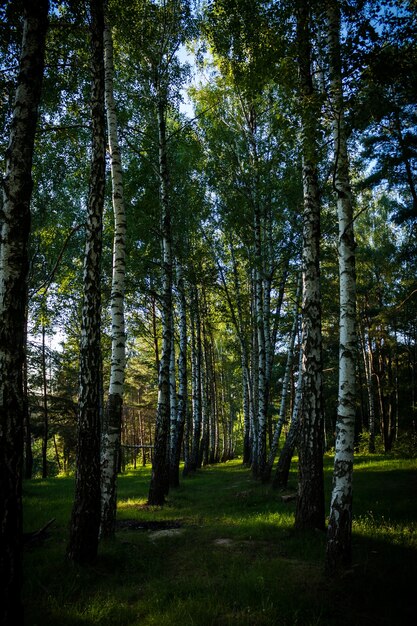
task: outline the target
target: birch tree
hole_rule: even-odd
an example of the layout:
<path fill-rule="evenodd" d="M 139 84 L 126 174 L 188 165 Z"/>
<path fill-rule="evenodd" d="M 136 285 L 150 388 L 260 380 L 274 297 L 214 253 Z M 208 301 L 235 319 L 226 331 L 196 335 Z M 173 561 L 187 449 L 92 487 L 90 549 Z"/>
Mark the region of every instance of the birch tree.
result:
<path fill-rule="evenodd" d="M 32 161 L 44 66 L 44 60 L 49 4 L 47 0 L 23 0 L 23 36 L 5 166 L 5 174 L 2 181 L 0 256 L 0 488 L 0 567 L 2 574 L 3 598 L 0 609 L 1 623 L 10 626 L 24 622 L 20 595 L 22 580 L 21 544 L 22 540 L 22 479 L 24 412 L 25 403 L 22 371 L 25 359 L 25 332 L 27 297 L 27 282 L 29 262 L 28 245 L 31 219 L 30 208 L 32 189 Z"/>
<path fill-rule="evenodd" d="M 354 237 L 352 197 L 350 183 L 346 128 L 344 120 L 344 102 L 341 63 L 340 40 L 340 8 L 338 0 L 332 0 L 327 10 L 330 82 L 330 100 L 332 120 L 334 161 L 334 180 L 333 185 L 336 198 L 339 230 L 338 246 L 340 291 L 339 352 L 339 380 L 338 403 L 333 481 L 326 549 L 326 569 L 330 573 L 350 566 L 351 556 L 352 499 L 352 483 L 355 427 L 356 401 L 355 373 L 357 342 L 355 318 L 356 312 L 355 243 Z"/>
<path fill-rule="evenodd" d="M 92 73 L 91 108 L 92 138 L 91 163 L 86 230 L 86 241 L 83 278 L 84 294 L 82 310 L 80 349 L 80 378 L 75 497 L 72 512 L 69 543 L 67 553 L 70 560 L 79 563 L 92 563 L 97 555 L 100 521 L 101 502 L 100 483 L 100 443 L 102 408 L 102 372 L 100 336 L 101 294 L 102 217 L 104 201 L 105 173 L 106 133 L 104 99 L 104 73 L 103 42 L 104 20 L 103 0 L 90 0 L 91 23 Z"/>
<path fill-rule="evenodd" d="M 161 297 L 162 309 L 162 349 L 159 369 L 157 418 L 156 422 L 154 455 L 153 459 L 151 480 L 148 497 L 148 503 L 154 505 L 160 505 L 164 503 L 168 488 L 167 479 L 167 465 L 169 461 L 167 457 L 170 416 L 170 373 L 172 342 L 173 314 L 172 282 L 173 274 L 172 228 L 171 207 L 169 196 L 169 177 L 167 147 L 166 115 L 167 109 L 167 76 L 162 74 L 161 67 L 156 79 L 155 88 L 157 92 L 158 151 L 159 155 L 158 167 L 160 191 L 161 218 L 160 223 L 162 258 L 162 277 L 163 284 Z"/>
<path fill-rule="evenodd" d="M 126 215 L 124 201 L 122 164 L 118 136 L 116 105 L 113 92 L 113 80 L 114 72 L 112 32 L 107 20 L 105 20 L 104 37 L 105 99 L 107 118 L 108 142 L 110 157 L 112 185 L 112 200 L 114 216 L 113 259 L 112 285 L 110 302 L 111 312 L 111 367 L 108 397 L 104 415 L 101 458 L 101 498 L 102 502 L 101 521 L 101 536 L 113 536 L 115 529 L 117 494 L 116 484 L 123 401 L 123 392 L 125 372 L 125 334 L 124 301 L 126 265 Z"/>
<path fill-rule="evenodd" d="M 191 456 L 189 469 L 195 471 L 199 465 L 200 447 L 200 441 L 202 426 L 202 348 L 201 333 L 200 300 L 198 286 L 192 285 L 192 298 L 190 306 L 191 336 L 191 361 L 192 406 L 193 422 L 192 435 Z"/>
<path fill-rule="evenodd" d="M 170 466 L 170 485 L 176 488 L 179 484 L 179 468 L 181 452 L 181 447 L 185 426 L 188 422 L 187 409 L 188 394 L 187 387 L 187 309 L 185 287 L 185 281 L 182 268 L 179 262 L 177 264 L 177 285 L 178 299 L 179 321 L 179 331 L 178 386 L 177 411 L 175 425 L 171 439 Z M 185 454 L 184 465 L 188 465 L 189 460 L 188 458 L 189 452 L 187 444 L 187 453 Z"/>
<path fill-rule="evenodd" d="M 303 281 L 302 308 L 302 349 L 303 353 L 302 374 L 302 396 L 300 412 L 301 426 L 299 448 L 299 495 L 296 508 L 295 523 L 296 528 L 324 529 L 323 444 L 323 427 L 324 419 L 322 385 L 322 344 L 321 321 L 320 252 L 320 203 L 317 164 L 317 115 L 316 96 L 313 84 L 312 73 L 310 18 L 310 3 L 299 2 L 297 6 L 297 38 L 301 119 L 301 140 L 303 188 L 304 197 L 302 269 Z"/>

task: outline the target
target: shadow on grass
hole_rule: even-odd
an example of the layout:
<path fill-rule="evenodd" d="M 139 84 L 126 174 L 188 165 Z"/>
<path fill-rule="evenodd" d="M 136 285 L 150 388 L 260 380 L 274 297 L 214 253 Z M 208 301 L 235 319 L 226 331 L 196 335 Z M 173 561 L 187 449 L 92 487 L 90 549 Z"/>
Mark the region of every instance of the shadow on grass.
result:
<path fill-rule="evenodd" d="M 147 492 L 149 472 L 122 476 L 119 482 L 119 518 L 156 522 L 157 527 L 171 519 L 179 521 L 184 532 L 177 535 L 156 537 L 154 533 L 127 528 L 118 532 L 115 541 L 101 544 L 99 557 L 94 568 L 79 568 L 68 564 L 64 558 L 73 485 L 71 479 L 52 479 L 46 483 L 28 484 L 25 490 L 26 521 L 37 528 L 53 515 L 59 521 L 44 544 L 27 551 L 25 558 L 26 580 L 25 586 L 26 624 L 77 626 L 93 625 L 160 626 L 286 626 L 315 624 L 345 626 L 410 625 L 414 623 L 413 604 L 416 575 L 416 531 L 410 520 L 415 519 L 416 503 L 407 503 L 417 475 L 412 466 L 388 465 L 381 471 L 381 463 L 358 465 L 355 478 L 355 513 L 352 570 L 339 580 L 327 580 L 323 573 L 325 534 L 295 532 L 293 528 L 294 503 L 282 503 L 280 494 L 251 479 L 249 471 L 237 463 L 207 468 L 182 483 L 180 488 L 171 492 L 167 506 L 155 508 L 143 507 Z M 330 472 L 326 470 L 326 491 L 330 489 Z"/>

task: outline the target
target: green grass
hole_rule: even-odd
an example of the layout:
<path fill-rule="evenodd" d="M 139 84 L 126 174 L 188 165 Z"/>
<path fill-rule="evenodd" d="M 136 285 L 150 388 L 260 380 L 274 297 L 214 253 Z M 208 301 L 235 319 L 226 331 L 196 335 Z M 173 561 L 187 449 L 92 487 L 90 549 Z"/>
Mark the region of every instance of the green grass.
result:
<path fill-rule="evenodd" d="M 55 521 L 46 540 L 25 550 L 25 588 L 26 624 L 33 626 L 129 625 L 188 626 L 353 625 L 414 624 L 415 583 L 417 579 L 417 461 L 387 460 L 381 457 L 357 457 L 354 484 L 353 567 L 341 580 L 326 580 L 323 571 L 325 536 L 320 533 L 300 533 L 293 530 L 295 503 L 282 503 L 280 493 L 252 480 L 249 472 L 237 461 L 207 468 L 182 482 L 180 488 L 171 492 L 166 507 L 145 507 L 150 474 L 148 467 L 119 477 L 119 519 L 182 521 L 181 531 L 171 536 L 155 536 L 151 531 L 119 530 L 115 541 L 101 544 L 99 557 L 94 567 L 75 567 L 64 560 L 74 485 L 71 477 L 29 481 L 24 484 L 24 522 L 26 532 L 40 528 L 52 517 Z M 331 492 L 331 459 L 325 458 L 326 495 Z M 296 488 L 296 473 L 292 470 L 290 488 Z"/>

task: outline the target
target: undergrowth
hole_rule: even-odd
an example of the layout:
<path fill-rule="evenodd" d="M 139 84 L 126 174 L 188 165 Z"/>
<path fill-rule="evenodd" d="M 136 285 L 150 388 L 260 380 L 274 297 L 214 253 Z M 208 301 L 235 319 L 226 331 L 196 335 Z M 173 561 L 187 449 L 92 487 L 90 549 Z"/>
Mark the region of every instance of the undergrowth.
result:
<path fill-rule="evenodd" d="M 326 537 L 320 532 L 300 533 L 293 529 L 295 502 L 282 502 L 281 493 L 253 480 L 239 460 L 206 468 L 183 480 L 179 489 L 171 490 L 165 507 L 147 507 L 146 502 L 150 473 L 149 467 L 127 472 L 118 481 L 118 518 L 126 523 L 118 530 L 115 540 L 101 544 L 98 560 L 94 567 L 76 567 L 64 560 L 74 485 L 73 479 L 67 477 L 28 481 L 24 485 L 24 520 L 26 532 L 37 530 L 54 517 L 47 539 L 25 549 L 25 581 L 24 594 L 27 626 L 84 626 L 92 624 L 125 626 L 195 626 L 345 625 L 414 624 L 413 602 L 416 574 L 417 464 L 415 460 L 388 459 L 377 456 L 356 458 L 354 480 L 353 565 L 342 579 L 328 581 L 322 572 Z M 137 522 L 166 522 L 162 527 L 173 526 L 172 531 L 139 530 Z M 330 494 L 332 459 L 325 457 L 326 495 Z M 288 493 L 297 489 L 296 470 L 292 469 Z"/>

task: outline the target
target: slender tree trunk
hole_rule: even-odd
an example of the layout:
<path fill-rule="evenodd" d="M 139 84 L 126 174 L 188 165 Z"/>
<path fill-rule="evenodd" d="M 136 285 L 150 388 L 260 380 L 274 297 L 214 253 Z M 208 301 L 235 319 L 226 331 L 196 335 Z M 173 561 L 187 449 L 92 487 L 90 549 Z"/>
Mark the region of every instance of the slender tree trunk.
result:
<path fill-rule="evenodd" d="M 368 450 L 371 454 L 375 452 L 375 412 L 374 391 L 372 381 L 372 372 L 373 368 L 372 363 L 371 341 L 368 333 L 364 328 L 363 335 L 363 343 L 362 348 L 364 365 L 368 400 L 368 417 L 369 439 L 369 445 Z"/>
<path fill-rule="evenodd" d="M 193 418 L 193 432 L 190 469 L 193 471 L 197 470 L 199 456 L 201 432 L 202 426 L 202 390 L 201 383 L 202 379 L 201 368 L 202 363 L 201 344 L 201 334 L 200 311 L 198 292 L 197 287 L 193 287 L 193 302 L 191 311 L 192 333 L 192 396 Z"/>
<path fill-rule="evenodd" d="M 100 472 L 100 444 L 102 413 L 102 395 L 101 328 L 101 296 L 100 291 L 101 279 L 102 217 L 104 202 L 105 175 L 106 134 L 104 100 L 104 72 L 103 49 L 104 13 L 102 0 L 91 0 L 92 90 L 91 114 L 92 118 L 92 150 L 86 231 L 86 242 L 84 266 L 84 298 L 83 303 L 80 348 L 80 383 L 77 458 L 75 497 L 72 513 L 68 551 L 68 558 L 77 563 L 93 563 L 97 556 L 101 513 Z"/>
<path fill-rule="evenodd" d="M 344 121 L 344 111 L 340 48 L 340 10 L 338 0 L 333 0 L 328 6 L 328 28 L 329 46 L 331 102 L 333 113 L 332 119 L 335 162 L 334 185 L 337 201 L 339 232 L 338 248 L 339 256 L 340 302 L 339 349 L 339 381 L 338 404 L 333 482 L 326 550 L 326 571 L 331 574 L 339 570 L 350 566 L 351 560 L 352 494 L 352 486 L 356 400 L 356 386 L 355 373 L 357 342 L 356 325 L 356 287 L 355 264 L 355 244 L 353 228 L 353 210 L 350 183 L 346 132 Z"/>
<path fill-rule="evenodd" d="M 170 413 L 170 369 L 172 338 L 172 283 L 173 261 L 172 253 L 171 212 L 169 197 L 169 179 L 166 138 L 166 99 L 162 91 L 159 95 L 158 108 L 159 161 L 160 196 L 161 208 L 162 255 L 163 277 L 162 314 L 162 351 L 159 369 L 157 417 L 156 422 L 154 451 L 151 480 L 148 498 L 148 503 L 152 505 L 163 505 L 169 488 L 169 461 L 168 457 Z"/>
<path fill-rule="evenodd" d="M 46 349 L 45 340 L 46 332 L 44 323 L 42 323 L 42 376 L 43 398 L 43 425 L 42 448 L 42 478 L 44 479 L 48 477 L 47 455 L 47 451 L 49 432 L 49 418 L 47 394 L 47 383 L 46 360 Z"/>
<path fill-rule="evenodd" d="M 255 272 L 255 312 L 257 339 L 258 356 L 257 360 L 258 368 L 257 374 L 258 378 L 258 408 L 257 419 L 258 425 L 257 448 L 257 462 L 254 466 L 254 475 L 258 477 L 262 476 L 266 460 L 266 437 L 267 417 L 266 394 L 266 344 L 264 318 L 263 295 L 262 261 L 261 220 L 259 208 L 255 212 L 255 221 L 254 225 L 255 235 L 255 261 L 257 265 Z"/>
<path fill-rule="evenodd" d="M 159 353 L 159 346 L 157 324 L 157 318 L 155 297 L 152 293 L 151 298 L 152 324 L 152 334 L 154 346 L 155 358 L 155 363 L 156 371 L 159 375 L 160 360 Z"/>
<path fill-rule="evenodd" d="M 25 316 L 27 304 L 28 246 L 30 227 L 30 205 L 32 190 L 32 162 L 39 103 L 41 94 L 49 3 L 45 0 L 34 3 L 30 0 L 24 0 L 22 4 L 24 18 L 22 46 L 10 132 L 9 143 L 6 153 L 5 176 L 2 181 L 3 195 L 0 241 L 0 473 L 0 570 L 2 574 L 2 601 L 0 605 L 0 622 L 5 626 L 23 623 L 23 611 L 21 601 L 22 569 L 22 502 L 21 497 L 23 450 L 24 405 L 23 370 L 25 347 Z"/>
<path fill-rule="evenodd" d="M 242 353 L 241 356 L 242 378 L 243 411 L 244 421 L 243 448 L 243 465 L 249 465 L 251 456 L 250 449 L 250 400 L 249 396 L 250 376 L 248 369 L 246 355 Z"/>
<path fill-rule="evenodd" d="M 31 479 L 33 472 L 33 456 L 32 447 L 31 426 L 30 411 L 28 395 L 28 347 L 27 343 L 28 335 L 28 308 L 27 305 L 25 310 L 24 333 L 24 361 L 22 370 L 23 378 L 23 419 L 24 441 L 24 475 L 25 479 Z"/>
<path fill-rule="evenodd" d="M 249 364 L 249 352 L 247 340 L 246 325 L 244 321 L 242 298 L 238 269 L 232 241 L 230 241 L 230 253 L 232 262 L 233 278 L 233 283 L 236 299 L 236 313 L 235 311 L 230 293 L 223 272 L 219 266 L 221 277 L 233 322 L 239 339 L 241 354 L 242 382 L 242 400 L 244 420 L 243 464 L 250 465 L 252 457 L 251 444 L 252 440 L 251 431 L 251 414 L 253 414 L 253 390 L 252 381 Z"/>
<path fill-rule="evenodd" d="M 176 451 L 178 431 L 178 427 L 177 420 L 178 416 L 177 397 L 176 366 L 176 356 L 174 335 L 173 316 L 171 318 L 172 325 L 171 336 L 170 374 L 170 424 L 169 447 L 169 482 L 170 486 L 174 486 L 171 480 L 171 475 L 175 467 Z"/>
<path fill-rule="evenodd" d="M 300 428 L 300 423 L 298 413 L 297 416 L 292 419 L 289 431 L 286 439 L 281 451 L 277 465 L 274 478 L 272 482 L 272 489 L 286 489 L 288 485 L 289 475 L 292 461 L 299 436 Z"/>
<path fill-rule="evenodd" d="M 300 430 L 300 412 L 302 396 L 302 351 L 300 347 L 299 356 L 299 367 L 298 369 L 299 375 L 290 428 L 283 447 L 281 451 L 277 465 L 275 476 L 272 485 L 274 489 L 287 487 L 291 463 L 295 448 L 298 441 Z"/>
<path fill-rule="evenodd" d="M 198 470 L 203 464 L 207 466 L 208 460 L 209 432 L 209 401 L 208 382 L 207 359 L 206 322 L 206 315 L 205 304 L 201 311 L 201 436 L 200 447 L 197 466 Z M 204 294 L 202 299 L 204 303 Z"/>
<path fill-rule="evenodd" d="M 258 420 L 259 414 L 258 410 L 259 404 L 259 370 L 258 359 L 259 355 L 258 346 L 258 337 L 256 321 L 255 292 L 255 273 L 252 269 L 251 284 L 251 346 L 250 369 L 250 383 L 252 391 L 252 399 L 250 417 L 250 431 L 251 453 L 251 467 L 253 475 L 256 477 L 258 476 L 258 464 L 259 460 L 258 453 Z"/>
<path fill-rule="evenodd" d="M 317 114 L 311 68 L 311 48 L 309 22 L 309 3 L 299 2 L 297 14 L 297 37 L 299 61 L 301 117 L 302 125 L 303 186 L 304 198 L 303 225 L 303 287 L 302 320 L 303 354 L 301 424 L 299 451 L 299 493 L 295 516 L 295 527 L 301 529 L 325 529 L 323 471 L 323 432 L 324 414 L 322 388 L 322 345 L 321 322 L 320 255 L 319 247 L 320 239 L 320 203 L 317 168 L 317 140 L 316 136 Z"/>
<path fill-rule="evenodd" d="M 123 405 L 123 393 L 125 373 L 125 335 L 124 302 L 126 263 L 126 215 L 124 201 L 122 164 L 118 136 L 116 109 L 113 92 L 113 78 L 114 74 L 112 34 L 109 25 L 105 23 L 104 36 L 105 100 L 107 118 L 108 142 L 111 162 L 112 196 L 114 219 L 112 285 L 110 300 L 111 316 L 111 363 L 109 388 L 103 423 L 101 459 L 101 524 L 100 533 L 102 537 L 113 537 L 115 532 L 117 499 L 117 475 Z"/>
<path fill-rule="evenodd" d="M 282 389 L 280 409 L 278 421 L 275 430 L 267 462 L 263 474 L 262 479 L 265 483 L 270 480 L 273 465 L 277 453 L 279 441 L 283 427 L 286 421 L 288 388 L 290 381 L 290 377 L 293 365 L 294 349 L 299 321 L 299 315 L 298 311 L 301 292 L 301 282 L 300 280 L 297 289 L 295 309 L 294 312 L 294 319 L 290 337 L 290 343 L 288 349 L 286 367 L 283 380 Z"/>
<path fill-rule="evenodd" d="M 179 316 L 179 345 L 178 368 L 178 390 L 176 435 L 171 456 L 171 471 L 170 482 L 171 486 L 175 487 L 179 486 L 179 469 L 182 445 L 185 426 L 188 422 L 187 407 L 188 398 L 187 385 L 187 323 L 185 285 L 182 269 L 179 264 L 177 268 L 177 273 Z M 186 441 L 184 447 L 184 466 L 189 464 L 189 450 L 188 441 Z"/>

